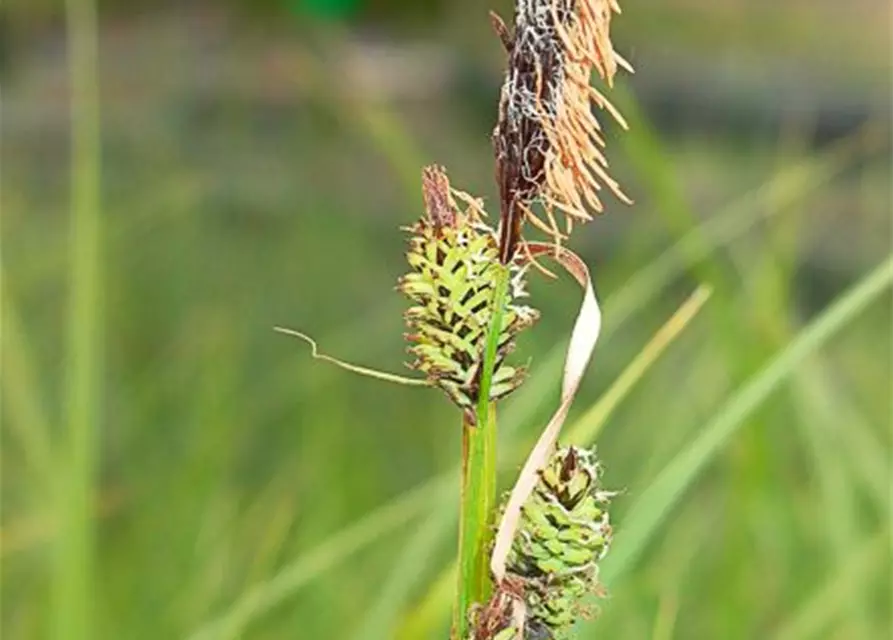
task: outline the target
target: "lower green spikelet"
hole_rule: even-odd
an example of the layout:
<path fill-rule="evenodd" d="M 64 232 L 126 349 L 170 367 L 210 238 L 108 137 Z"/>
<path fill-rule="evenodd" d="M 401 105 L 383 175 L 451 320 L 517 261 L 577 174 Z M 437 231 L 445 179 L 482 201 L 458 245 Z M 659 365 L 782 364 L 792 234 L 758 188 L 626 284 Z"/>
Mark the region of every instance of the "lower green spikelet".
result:
<path fill-rule="evenodd" d="M 517 304 L 515 300 L 527 296 L 523 285 L 524 269 L 515 265 L 504 266 L 498 260 L 498 235 L 482 221 L 482 210 L 467 196 L 468 206 L 464 211 L 457 205 L 445 173 L 439 167 L 427 167 L 423 174 L 423 189 L 427 214 L 408 230 L 411 234 L 407 259 L 412 270 L 399 280 L 398 287 L 413 303 L 404 315 L 409 331 L 405 336 L 412 345 L 409 350 L 415 357 L 410 367 L 423 373 L 432 385 L 440 388 L 472 418 L 478 399 L 481 370 L 488 333 L 496 304 L 504 309 L 489 400 L 496 400 L 507 395 L 521 384 L 526 370 L 507 365 L 505 359 L 514 347 L 515 335 L 535 322 L 539 314 L 529 307 Z M 500 270 L 510 268 L 510 285 L 503 300 L 493 299 Z"/>
<path fill-rule="evenodd" d="M 511 586 L 507 589 L 525 604 L 524 640 L 542 640 L 563 638 L 572 625 L 587 612 L 583 605 L 584 597 L 602 592 L 598 580 L 598 563 L 606 554 L 612 538 L 607 507 L 613 494 L 602 489 L 599 483 L 601 469 L 593 452 L 575 447 L 568 447 L 556 451 L 540 474 L 540 479 L 524 506 L 508 559 L 505 583 Z M 488 622 L 492 629 L 484 632 L 481 625 L 487 616 L 479 616 L 474 622 L 473 640 L 488 640 L 505 637 L 522 640 L 516 630 Z M 486 610 L 490 619 L 500 620 L 490 612 L 497 602 L 495 596 Z M 501 620 L 508 623 L 508 614 L 503 612 Z M 497 596 L 506 597 L 505 587 Z"/>
<path fill-rule="evenodd" d="M 612 495 L 599 487 L 600 467 L 593 452 L 569 446 L 553 454 L 548 465 L 542 470 L 539 482 L 522 509 L 522 515 L 509 557 L 508 570 L 527 579 L 526 601 L 530 626 L 540 623 L 557 635 L 571 626 L 582 613 L 581 602 L 584 596 L 598 591 L 598 563 L 607 552 L 611 537 L 607 506 Z"/>

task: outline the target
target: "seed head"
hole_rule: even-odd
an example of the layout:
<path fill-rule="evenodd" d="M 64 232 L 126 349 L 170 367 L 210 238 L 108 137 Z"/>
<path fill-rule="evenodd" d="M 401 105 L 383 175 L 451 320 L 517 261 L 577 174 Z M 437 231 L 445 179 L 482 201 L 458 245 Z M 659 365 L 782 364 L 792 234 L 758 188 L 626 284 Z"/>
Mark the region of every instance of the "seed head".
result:
<path fill-rule="evenodd" d="M 582 601 L 587 594 L 600 593 L 601 589 L 598 580 L 598 564 L 607 552 L 612 537 L 607 507 L 613 494 L 602 489 L 599 480 L 601 470 L 593 452 L 575 447 L 568 447 L 555 452 L 540 473 L 539 481 L 523 508 L 519 526 L 512 543 L 504 585 L 497 585 L 497 594 L 484 611 L 506 606 L 505 585 L 509 585 L 512 596 L 523 599 L 525 613 L 524 640 L 562 637 L 574 622 L 587 613 Z M 479 618 L 479 622 L 507 621 L 507 614 L 501 617 Z M 500 636 L 492 634 L 486 638 Z"/>
<path fill-rule="evenodd" d="M 623 202 L 631 202 L 608 172 L 608 163 L 603 151 L 605 143 L 600 124 L 592 109 L 593 104 L 606 111 L 625 128 L 626 124 L 620 114 L 589 81 L 594 70 L 609 87 L 619 66 L 629 69 L 629 65 L 613 50 L 609 34 L 611 14 L 620 10 L 616 0 L 517 0 L 513 36 L 497 17 L 494 21 L 509 54 L 509 62 L 501 93 L 499 119 L 493 135 L 502 210 L 501 257 L 505 263 L 512 259 L 519 240 L 522 221 L 528 220 L 559 242 L 572 230 L 573 221 L 590 221 L 591 211 L 600 212 L 605 208 L 598 194 L 605 185 Z M 566 216 L 565 231 L 561 230 L 555 218 L 556 209 Z M 537 218 L 530 208 L 535 204 L 542 204 L 545 220 Z"/>
<path fill-rule="evenodd" d="M 525 368 L 508 366 L 506 359 L 513 349 L 516 335 L 538 319 L 538 312 L 517 302 L 527 295 L 524 286 L 525 268 L 511 264 L 509 286 L 503 300 L 494 299 L 499 270 L 505 268 L 499 263 L 496 233 L 483 220 L 484 213 L 479 202 L 466 194 L 452 189 L 443 168 L 432 166 L 423 170 L 423 196 L 426 212 L 420 221 L 408 229 L 411 234 L 407 256 L 411 271 L 400 279 L 398 287 L 413 303 L 404 315 L 410 331 L 405 336 L 411 344 L 409 350 L 415 357 L 410 367 L 422 372 L 432 385 L 440 387 L 467 415 L 473 423 L 478 398 L 485 347 L 495 309 L 502 304 L 503 310 L 489 400 L 496 400 L 508 394 L 520 385 L 525 375 Z M 457 199 L 465 204 L 464 208 L 457 203 Z"/>

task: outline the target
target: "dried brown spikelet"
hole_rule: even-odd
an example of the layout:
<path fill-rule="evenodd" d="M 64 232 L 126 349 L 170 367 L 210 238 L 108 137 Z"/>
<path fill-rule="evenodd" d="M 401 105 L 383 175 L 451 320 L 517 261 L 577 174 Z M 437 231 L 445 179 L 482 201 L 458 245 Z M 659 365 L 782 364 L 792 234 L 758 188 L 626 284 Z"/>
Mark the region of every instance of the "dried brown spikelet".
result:
<path fill-rule="evenodd" d="M 631 202 L 608 172 L 608 162 L 603 152 L 605 141 L 591 105 L 607 111 L 625 128 L 626 124 L 620 114 L 600 92 L 589 84 L 593 69 L 610 87 L 618 67 L 630 67 L 613 49 L 609 34 L 611 14 L 620 10 L 615 0 L 517 0 L 514 33 L 510 38 L 504 24 L 494 17 L 494 24 L 509 53 L 509 62 L 501 94 L 499 119 L 494 134 L 494 145 L 497 158 L 497 174 L 503 210 L 503 225 L 500 243 L 504 263 L 512 258 L 520 237 L 520 225 L 525 218 L 559 242 L 571 231 L 573 222 L 591 220 L 590 211 L 601 212 L 604 207 L 598 193 L 605 186 L 624 202 Z M 566 216 L 566 230 L 560 230 L 555 217 L 556 209 Z M 530 207 L 538 202 L 543 206 L 545 220 L 537 218 Z"/>

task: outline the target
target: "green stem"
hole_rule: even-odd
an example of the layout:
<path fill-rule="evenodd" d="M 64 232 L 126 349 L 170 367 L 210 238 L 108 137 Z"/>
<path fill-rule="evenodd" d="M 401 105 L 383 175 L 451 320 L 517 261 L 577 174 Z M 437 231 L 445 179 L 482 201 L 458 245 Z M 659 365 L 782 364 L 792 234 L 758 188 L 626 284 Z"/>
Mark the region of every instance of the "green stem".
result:
<path fill-rule="evenodd" d="M 488 552 L 492 541 L 496 498 L 496 416 L 495 403 L 489 401 L 498 345 L 504 314 L 504 307 L 509 277 L 508 269 L 501 267 L 494 289 L 494 311 L 484 354 L 478 405 L 475 413 L 476 423 L 472 423 L 469 416 L 463 415 L 462 434 L 462 458 L 459 547 L 459 578 L 453 624 L 453 640 L 464 640 L 468 633 L 468 613 L 472 604 L 485 602 L 489 598 L 491 587 Z"/>

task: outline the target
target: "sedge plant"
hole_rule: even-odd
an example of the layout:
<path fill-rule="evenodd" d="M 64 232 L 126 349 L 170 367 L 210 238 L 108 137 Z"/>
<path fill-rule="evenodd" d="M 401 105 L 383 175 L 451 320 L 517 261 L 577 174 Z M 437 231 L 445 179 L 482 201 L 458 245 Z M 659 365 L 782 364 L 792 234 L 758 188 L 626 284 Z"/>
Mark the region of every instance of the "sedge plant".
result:
<path fill-rule="evenodd" d="M 458 570 L 451 637 L 457 640 L 519 640 L 563 637 L 584 612 L 583 596 L 599 592 L 598 563 L 608 550 L 611 534 L 607 508 L 612 494 L 599 485 L 601 464 L 591 450 L 558 446 L 558 437 L 598 336 L 602 316 L 586 264 L 565 245 L 575 227 L 605 209 L 600 194 L 606 187 L 618 201 L 631 202 L 608 172 L 602 128 L 596 113 L 606 112 L 625 129 L 623 117 L 589 81 L 594 74 L 609 87 L 619 68 L 632 69 L 614 50 L 610 38 L 611 17 L 620 10 L 615 0 L 517 0 L 512 28 L 491 12 L 492 24 L 505 49 L 507 61 L 493 141 L 499 209 L 497 225 L 491 225 L 483 201 L 453 187 L 444 168 L 434 165 L 422 169 L 423 216 L 408 228 L 408 272 L 397 285 L 411 303 L 405 314 L 411 366 L 421 378 L 406 378 L 355 366 L 317 353 L 315 343 L 301 333 L 287 331 L 311 342 L 316 356 L 357 372 L 391 381 L 439 388 L 458 409 L 462 432 Z M 559 405 L 531 452 L 504 506 L 497 506 L 497 403 L 523 386 L 526 370 L 511 360 L 517 336 L 535 323 L 540 313 L 526 304 L 526 280 L 533 271 L 555 277 L 541 262 L 552 259 L 581 285 L 585 294 L 568 346 Z"/>

